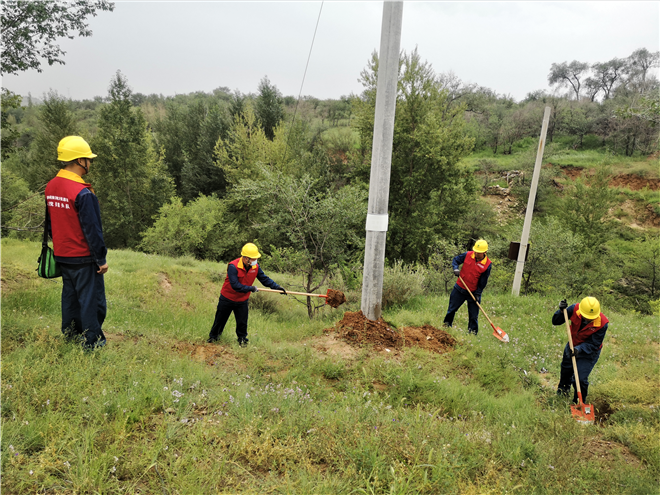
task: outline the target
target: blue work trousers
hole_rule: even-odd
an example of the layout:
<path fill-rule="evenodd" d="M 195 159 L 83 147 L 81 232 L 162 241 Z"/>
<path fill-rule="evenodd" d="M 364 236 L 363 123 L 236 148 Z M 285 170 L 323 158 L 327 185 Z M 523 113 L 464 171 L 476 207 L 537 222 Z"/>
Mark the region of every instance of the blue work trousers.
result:
<path fill-rule="evenodd" d="M 107 312 L 103 274 L 96 273 L 99 269 L 96 263 L 70 264 L 59 263 L 61 270 L 63 283 L 61 300 L 62 314 L 62 332 L 68 338 L 81 340 L 84 346 L 88 348 L 103 346 L 106 341 L 102 328 Z"/>
<path fill-rule="evenodd" d="M 233 311 L 236 321 L 236 333 L 239 343 L 243 344 L 248 342 L 247 335 L 249 309 L 248 308 L 248 301 L 239 302 L 235 302 L 221 296 L 218 303 L 215 318 L 209 337 L 209 341 L 216 341 L 221 335 L 230 315 Z"/>
<path fill-rule="evenodd" d="M 468 331 L 476 335 L 478 332 L 478 323 L 479 309 L 467 290 L 455 285 L 450 295 L 449 306 L 444 320 L 444 324 L 451 327 L 452 326 L 455 314 L 465 301 L 467 301 L 467 305 L 469 318 L 468 327 Z M 475 294 L 476 301 L 481 302 L 481 296 Z"/>
<path fill-rule="evenodd" d="M 577 390 L 575 383 L 575 378 L 569 344 L 567 342 L 564 352 L 561 364 L 560 381 L 558 385 L 557 393 L 568 396 L 572 385 L 574 389 L 573 402 L 578 403 Z M 586 354 L 579 354 L 576 358 L 576 362 L 582 396 L 582 400 L 586 403 L 586 399 L 589 385 L 588 378 L 591 372 L 598 360 L 600 355 L 600 349 L 596 353 Z"/>

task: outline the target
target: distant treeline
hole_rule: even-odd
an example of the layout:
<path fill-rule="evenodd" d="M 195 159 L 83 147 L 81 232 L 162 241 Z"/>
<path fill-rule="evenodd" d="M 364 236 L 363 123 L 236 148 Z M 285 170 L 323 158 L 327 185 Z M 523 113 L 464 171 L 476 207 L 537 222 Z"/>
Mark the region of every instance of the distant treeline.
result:
<path fill-rule="evenodd" d="M 245 241 L 256 241 L 279 269 L 301 273 L 307 291 L 339 273 L 347 284 L 355 278 L 362 259 L 373 128 L 378 60 L 375 52 L 360 76 L 365 91 L 338 99 L 286 96 L 265 76 L 254 93 L 245 94 L 225 88 L 170 97 L 134 93 L 120 71 L 111 80 L 108 96 L 76 102 L 51 91 L 39 102 L 28 96 L 27 102 L 4 90 L 2 102 L 2 226 L 4 235 L 35 236 L 43 219 L 43 198 L 38 194 L 59 169 L 55 151 L 60 138 L 75 133 L 87 138 L 98 157 L 86 179 L 93 183 L 100 201 L 106 240 L 109 248 L 128 248 L 175 256 L 186 255 L 215 260 L 230 260 Z M 623 156 L 644 155 L 657 151 L 660 104 L 658 80 L 650 71 L 658 65 L 658 54 L 640 49 L 626 59 L 591 65 L 575 62 L 552 65 L 548 79 L 555 92 L 535 91 L 520 102 L 477 85 L 466 84 L 452 74 L 438 74 L 414 51 L 402 55 L 393 149 L 387 262 L 424 263 L 466 247 L 479 237 L 495 235 L 492 209 L 479 200 L 480 187 L 473 169 L 462 160 L 474 152 L 493 155 L 512 154 L 517 143 L 538 137 L 544 106 L 553 108 L 547 140 L 560 139 L 574 149 L 592 145 Z M 577 225 L 571 235 L 588 235 Z"/>

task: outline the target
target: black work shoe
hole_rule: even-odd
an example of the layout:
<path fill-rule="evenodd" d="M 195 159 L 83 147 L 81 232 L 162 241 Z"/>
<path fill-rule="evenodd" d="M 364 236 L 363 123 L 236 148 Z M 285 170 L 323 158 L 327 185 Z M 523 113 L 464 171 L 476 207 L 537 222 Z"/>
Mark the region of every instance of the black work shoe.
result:
<path fill-rule="evenodd" d="M 248 341 L 246 340 L 244 341 L 239 341 L 239 346 L 243 348 L 247 347 L 248 345 Z"/>
<path fill-rule="evenodd" d="M 452 325 L 446 322 L 444 322 L 443 325 L 444 328 L 451 328 L 452 326 Z"/>
<path fill-rule="evenodd" d="M 208 338 L 206 342 L 209 343 L 215 343 L 219 340 L 216 338 Z"/>
<path fill-rule="evenodd" d="M 468 329 L 468 333 L 476 336 L 478 333 L 477 331 L 470 329 Z"/>

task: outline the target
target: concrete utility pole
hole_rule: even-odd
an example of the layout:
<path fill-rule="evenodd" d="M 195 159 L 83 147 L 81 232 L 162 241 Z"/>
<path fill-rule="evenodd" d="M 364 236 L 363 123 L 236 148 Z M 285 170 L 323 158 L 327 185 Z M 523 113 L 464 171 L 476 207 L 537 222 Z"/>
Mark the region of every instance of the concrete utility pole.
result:
<path fill-rule="evenodd" d="M 534 206 L 541 168 L 546 136 L 550 117 L 551 107 L 545 107 L 544 115 L 538 150 L 528 199 L 522 235 L 519 249 L 512 291 L 512 295 L 519 296 L 526 255 L 528 246 L 528 242 Z"/>
<path fill-rule="evenodd" d="M 376 101 L 368 209 L 366 224 L 366 241 L 361 308 L 364 315 L 371 320 L 376 320 L 382 315 L 382 293 L 386 237 L 388 226 L 388 207 L 394 125 L 397 90 L 403 5 L 401 1 L 385 1 L 383 9 Z"/>

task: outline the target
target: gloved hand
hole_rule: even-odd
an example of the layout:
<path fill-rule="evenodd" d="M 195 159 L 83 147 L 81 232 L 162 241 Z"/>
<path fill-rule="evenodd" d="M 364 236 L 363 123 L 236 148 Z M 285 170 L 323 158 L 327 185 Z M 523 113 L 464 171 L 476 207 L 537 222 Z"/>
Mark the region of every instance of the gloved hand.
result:
<path fill-rule="evenodd" d="M 460 275 L 460 271 L 459 269 L 455 269 L 454 270 L 453 269 L 454 275 L 458 277 Z"/>
<path fill-rule="evenodd" d="M 561 301 L 560 300 L 559 307 L 559 311 L 562 312 L 563 312 L 564 309 L 567 309 L 568 305 L 566 300 L 565 299 Z"/>
<path fill-rule="evenodd" d="M 252 292 L 256 292 L 254 293 L 258 292 L 258 288 L 255 286 L 251 286 L 250 291 Z"/>
<path fill-rule="evenodd" d="M 287 295 L 287 294 L 286 290 L 282 287 L 279 287 L 279 290 L 281 290 L 282 295 Z"/>
<path fill-rule="evenodd" d="M 571 349 L 571 356 L 576 358 L 579 357 L 580 351 L 579 347 L 574 347 L 572 351 Z"/>

